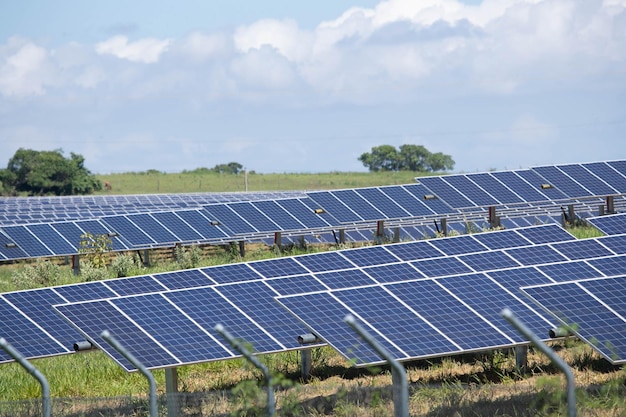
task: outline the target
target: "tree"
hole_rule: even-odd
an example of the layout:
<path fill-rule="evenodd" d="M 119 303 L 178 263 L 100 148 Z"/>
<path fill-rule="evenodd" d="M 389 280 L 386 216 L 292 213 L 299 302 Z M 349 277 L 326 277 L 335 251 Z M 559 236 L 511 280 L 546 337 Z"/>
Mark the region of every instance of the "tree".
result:
<path fill-rule="evenodd" d="M 20 148 L 9 161 L 6 169 L 0 169 L 0 179 L 4 193 L 12 195 L 23 192 L 29 195 L 66 195 L 89 194 L 102 189 L 102 183 L 88 170 L 84 166 L 84 156 L 72 152 L 69 159 L 64 157 L 62 150 L 46 151 L 38 151 Z"/>
<path fill-rule="evenodd" d="M 375 172 L 380 171 L 395 171 L 399 170 L 400 161 L 398 151 L 392 145 L 382 145 L 377 147 L 373 147 L 371 153 L 364 153 L 357 159 L 360 161 L 371 171 Z"/>
<path fill-rule="evenodd" d="M 227 164 L 220 164 L 215 166 L 212 170 L 215 172 L 222 174 L 239 174 L 243 169 L 243 165 L 239 163 L 235 162 L 231 162 Z"/>
<path fill-rule="evenodd" d="M 406 144 L 400 146 L 398 151 L 395 147 L 388 145 L 383 145 L 372 148 L 371 153 L 363 153 L 358 159 L 366 167 L 371 171 L 375 172 L 380 171 L 400 171 L 431 172 L 451 170 L 454 166 L 454 162 L 451 156 L 440 153 L 432 153 L 421 145 L 416 145 Z"/>

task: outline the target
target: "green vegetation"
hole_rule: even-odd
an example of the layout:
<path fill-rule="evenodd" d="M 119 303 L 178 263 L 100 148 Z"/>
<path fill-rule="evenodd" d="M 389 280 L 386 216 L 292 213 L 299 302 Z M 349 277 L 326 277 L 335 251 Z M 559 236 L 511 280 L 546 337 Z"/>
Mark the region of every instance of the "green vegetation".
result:
<path fill-rule="evenodd" d="M 110 193 L 119 194 L 183 193 L 200 192 L 243 192 L 301 190 L 321 190 L 404 184 L 414 183 L 417 174 L 409 171 L 368 173 L 364 172 L 338 172 L 314 174 L 301 173 L 289 174 L 261 174 L 255 173 L 223 174 L 202 170 L 197 170 L 181 173 L 165 173 L 152 170 L 146 172 L 97 175 L 98 179 L 111 185 Z M 103 190 L 95 194 L 105 194 L 109 191 Z"/>
<path fill-rule="evenodd" d="M 101 189 L 103 184 L 84 166 L 84 157 L 78 154 L 71 153 L 69 158 L 65 158 L 61 150 L 47 151 L 38 151 L 20 148 L 9 161 L 7 168 L 0 170 L 0 181 L 5 195 L 16 195 L 23 193 L 30 195 L 71 195 L 90 194 Z"/>
<path fill-rule="evenodd" d="M 453 170 L 454 162 L 451 156 L 440 153 L 432 153 L 424 147 L 420 145 L 400 145 L 399 150 L 390 145 L 385 145 L 373 147 L 371 153 L 364 153 L 357 159 L 372 172 L 385 171 L 407 171 L 423 173 L 428 173 Z"/>

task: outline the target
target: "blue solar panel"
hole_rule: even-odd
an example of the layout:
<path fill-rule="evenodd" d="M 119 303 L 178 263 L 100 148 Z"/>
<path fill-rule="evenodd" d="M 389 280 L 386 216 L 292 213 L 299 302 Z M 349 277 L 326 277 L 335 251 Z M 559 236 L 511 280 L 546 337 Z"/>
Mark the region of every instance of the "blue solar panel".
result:
<path fill-rule="evenodd" d="M 613 253 L 608 250 L 596 240 L 586 239 L 559 243 L 555 243 L 550 245 L 555 249 L 568 258 L 572 260 L 593 258 L 613 255 Z"/>
<path fill-rule="evenodd" d="M 222 359 L 232 355 L 224 346 L 208 333 L 207 329 L 202 329 L 160 294 L 154 294 L 111 300 L 112 303 L 163 347 L 165 351 L 169 352 L 181 363 L 190 363 L 204 361 L 216 358 Z"/>
<path fill-rule="evenodd" d="M 587 218 L 586 220 L 602 232 L 607 235 L 615 235 L 626 234 L 626 214 L 616 214 L 612 215 L 606 215 L 597 217 Z"/>
<path fill-rule="evenodd" d="M 446 256 L 443 252 L 436 248 L 427 241 L 420 241 L 418 242 L 414 242 L 388 246 L 387 249 L 399 258 L 405 261 L 424 259 Z"/>
<path fill-rule="evenodd" d="M 560 226 L 556 225 L 545 225 L 534 227 L 521 229 L 516 231 L 535 244 L 539 244 L 575 240 L 576 238 Z"/>
<path fill-rule="evenodd" d="M 595 163 L 589 163 L 583 164 L 583 168 L 584 167 L 595 175 L 600 178 L 607 183 L 621 194 L 626 193 L 626 177 L 620 174 L 605 162 L 597 162 Z"/>
<path fill-rule="evenodd" d="M 43 257 L 52 255 L 52 252 L 23 226 L 9 226 L 2 229 L 7 236 L 14 242 L 18 243 L 20 248 L 30 256 L 28 257 Z"/>
<path fill-rule="evenodd" d="M 524 266 L 544 264 L 566 261 L 567 259 L 554 250 L 547 246 L 533 246 L 529 247 L 526 247 L 507 249 L 505 251 Z"/>
<path fill-rule="evenodd" d="M 373 205 L 366 200 L 354 190 L 340 190 L 331 192 L 335 197 L 358 215 L 361 220 L 380 220 L 385 219 L 385 215 Z"/>
<path fill-rule="evenodd" d="M 501 182 L 508 188 L 512 190 L 515 194 L 520 196 L 525 202 L 540 202 L 548 200 L 548 198 L 534 187 L 532 186 L 516 173 L 517 171 L 503 171 L 499 172 L 492 172 L 491 175 Z"/>
<path fill-rule="evenodd" d="M 165 273 L 158 274 L 153 276 L 160 283 L 170 290 L 199 287 L 204 286 L 211 285 L 216 282 L 210 279 L 198 269 L 189 270 Z"/>
<path fill-rule="evenodd" d="M 219 239 L 224 238 L 227 236 L 222 229 L 223 226 L 219 225 L 212 225 L 211 220 L 203 215 L 206 214 L 211 214 L 204 210 L 199 211 L 181 211 L 174 213 L 197 232 L 201 234 L 206 239 Z"/>
<path fill-rule="evenodd" d="M 7 302 L 4 298 L 0 298 L 0 317 L 2 317 L 2 336 L 9 343 L 20 351 L 24 356 L 31 358 L 43 357 L 53 355 L 57 355 L 72 352 L 46 333 L 38 326 Z M 3 350 L 0 350 L 0 362 L 7 362 L 13 359 Z"/>
<path fill-rule="evenodd" d="M 585 280 L 578 283 L 581 286 L 593 295 L 609 308 L 613 310 L 623 318 L 626 318 L 626 278 L 624 276 L 611 279 L 604 278 L 604 279 Z"/>
<path fill-rule="evenodd" d="M 487 272 L 487 275 L 494 281 L 515 295 L 519 295 L 519 287 L 527 285 L 535 285 L 547 283 L 552 283 L 553 281 L 547 277 L 534 267 L 523 267 L 504 270 Z"/>
<path fill-rule="evenodd" d="M 308 271 L 299 264 L 292 258 L 280 258 L 254 262 L 248 265 L 255 270 L 265 278 L 306 274 Z"/>
<path fill-rule="evenodd" d="M 406 187 L 400 186 L 392 186 L 388 187 L 381 187 L 380 190 L 412 216 L 430 216 L 436 213 L 421 202 L 421 199 L 408 191 Z"/>
<path fill-rule="evenodd" d="M 517 247 L 530 245 L 533 243 L 513 230 L 503 230 L 490 233 L 481 233 L 473 234 L 474 238 L 488 248 L 493 250 Z"/>
<path fill-rule="evenodd" d="M 207 217 L 211 219 L 211 221 L 217 221 L 220 227 L 226 228 L 234 234 L 249 234 L 258 232 L 258 230 L 251 225 L 239 215 L 233 211 L 229 205 L 211 205 L 209 206 L 205 206 L 203 211 L 207 213 Z"/>
<path fill-rule="evenodd" d="M 540 175 L 534 170 L 520 170 L 514 172 L 521 177 L 533 187 L 534 189 L 548 197 L 548 199 L 553 200 L 567 200 L 569 196 L 556 187 L 550 187 L 546 188 L 543 186 L 547 185 L 549 186 L 551 185 L 546 178 Z"/>
<path fill-rule="evenodd" d="M 345 270 L 340 272 L 336 271 L 316 273 L 315 277 L 329 288 L 333 289 L 353 287 L 367 285 L 375 284 L 375 282 L 363 272 L 359 270 Z"/>
<path fill-rule="evenodd" d="M 55 255 L 68 255 L 78 253 L 78 245 L 80 241 L 74 241 L 72 245 L 49 224 L 35 224 L 26 226 L 27 229 L 40 241 L 45 243 L 47 248 Z"/>
<path fill-rule="evenodd" d="M 308 255 L 303 255 L 296 258 L 297 262 L 301 263 L 304 267 L 313 272 L 319 272 L 333 270 L 347 269 L 354 268 L 354 264 L 351 263 L 338 252 L 326 252 L 328 253 L 323 253 Z"/>
<path fill-rule="evenodd" d="M 617 190 L 611 188 L 608 184 L 597 177 L 590 172 L 581 165 L 577 164 L 572 164 L 570 165 L 559 165 L 558 169 L 566 174 L 592 194 L 596 196 L 605 196 L 618 194 Z"/>
<path fill-rule="evenodd" d="M 479 252 L 488 250 L 488 248 L 473 238 L 472 236 L 466 235 L 462 236 L 457 236 L 448 238 L 432 240 L 430 243 L 438 249 L 448 255 L 467 254 L 465 253 Z"/>
<path fill-rule="evenodd" d="M 520 196 L 516 194 L 503 184 L 495 177 L 488 173 L 480 173 L 476 174 L 468 174 L 466 177 L 486 191 L 492 196 L 497 199 L 500 204 L 518 204 L 526 202 Z"/>
<path fill-rule="evenodd" d="M 338 220 L 342 223 L 352 223 L 362 221 L 363 219 L 335 197 L 332 193 L 323 191 L 321 192 L 316 192 L 308 193 L 309 198 L 318 206 L 315 208 L 320 208 L 330 213 Z"/>
<path fill-rule="evenodd" d="M 424 177 L 417 180 L 431 191 L 429 194 L 433 194 L 444 201 L 452 207 L 457 209 L 461 208 L 474 207 L 476 205 L 458 190 L 449 184 L 441 177 Z"/>
<path fill-rule="evenodd" d="M 379 210 L 387 218 L 393 219 L 410 217 L 413 215 L 405 210 L 397 203 L 385 194 L 384 194 L 382 190 L 377 188 L 361 188 L 354 191 Z"/>
<path fill-rule="evenodd" d="M 622 255 L 618 256 L 605 258 L 593 259 L 586 261 L 595 268 L 599 270 L 607 276 L 613 276 L 624 275 L 626 270 L 626 256 Z"/>
<path fill-rule="evenodd" d="M 75 254 L 79 245 L 81 241 L 81 237 L 84 233 L 84 231 L 80 229 L 76 223 L 72 222 L 59 222 L 55 223 L 51 223 L 51 227 L 64 238 L 68 242 L 72 245 L 73 252 L 69 252 L 68 254 Z"/>
<path fill-rule="evenodd" d="M 150 236 L 155 243 L 178 242 L 184 240 L 183 239 L 175 235 L 173 230 L 168 230 L 153 217 L 149 214 L 135 214 L 128 217 L 136 226 L 149 236 Z"/>
<path fill-rule="evenodd" d="M 456 258 L 439 258 L 437 259 L 429 259 L 411 262 L 416 268 L 428 277 L 438 277 L 442 276 L 463 274 L 475 272 L 468 267 Z"/>
<path fill-rule="evenodd" d="M 203 236 L 197 231 L 192 228 L 192 227 L 173 212 L 161 212 L 157 213 L 151 213 L 151 216 L 159 222 L 168 226 L 169 230 L 174 231 L 176 236 L 182 241 L 194 241 L 203 239 Z"/>
<path fill-rule="evenodd" d="M 380 283 L 384 283 L 404 281 L 422 278 L 426 276 L 407 263 L 401 263 L 399 264 L 395 264 L 365 268 L 362 270 Z"/>
<path fill-rule="evenodd" d="M 282 208 L 277 202 L 271 201 L 260 201 L 258 202 L 251 202 L 250 204 L 258 209 L 263 214 L 271 219 L 274 224 L 278 226 L 277 229 L 275 225 L 273 230 L 293 230 L 304 229 L 307 227 L 299 221 L 293 216 Z"/>
<path fill-rule="evenodd" d="M 350 261 L 356 265 L 361 266 L 370 266 L 398 262 L 401 260 L 391 253 L 383 246 L 373 246 L 371 247 L 367 247 L 354 250 L 347 250 L 342 252 L 342 255 L 346 257 Z"/>
<path fill-rule="evenodd" d="M 129 242 L 130 246 L 136 246 L 151 245 L 157 243 L 133 223 L 126 217 L 120 216 L 116 216 L 112 217 L 107 217 L 102 220 L 110 229 L 119 235 L 119 238 Z"/>
<path fill-rule="evenodd" d="M 559 282 L 575 280 L 587 278 L 601 277 L 602 273 L 592 267 L 584 261 L 573 261 L 575 262 L 558 263 L 540 266 L 536 267 L 542 272 L 555 281 Z"/>
<path fill-rule="evenodd" d="M 327 227 L 339 224 L 337 220 L 330 216 L 326 215 L 326 213 L 317 214 L 309 207 L 304 203 L 304 199 L 289 199 L 285 200 L 278 200 L 277 204 L 293 215 L 307 228 L 311 229 Z M 305 200 L 313 204 L 309 199 Z"/>
<path fill-rule="evenodd" d="M 413 185 L 405 185 L 404 189 L 415 196 L 418 199 L 426 206 L 436 214 L 448 214 L 457 213 L 457 211 L 452 208 L 451 203 L 446 200 L 442 200 L 438 198 L 432 199 L 425 199 L 426 195 L 432 194 L 432 192 L 422 184 L 415 184 Z"/>
<path fill-rule="evenodd" d="M 18 246 L 17 246 L 15 241 L 11 239 L 0 233 L 0 258 L 5 259 L 17 259 L 28 258 L 29 256 L 27 253 Z"/>
<path fill-rule="evenodd" d="M 486 252 L 459 256 L 458 259 L 476 271 L 481 271 L 496 270 L 517 267 L 521 265 L 504 252 L 496 251 Z"/>
<path fill-rule="evenodd" d="M 484 349 L 489 346 L 493 347 L 512 344 L 512 340 L 505 336 L 492 325 L 477 315 L 467 306 L 435 282 L 428 280 L 419 281 L 390 285 L 385 287 L 432 325 L 439 329 L 463 350 Z M 424 298 L 430 302 L 424 303 Z M 417 293 L 420 297 L 416 298 Z"/>
<path fill-rule="evenodd" d="M 53 289 L 68 302 L 79 302 L 83 301 L 104 299 L 114 297 L 118 295 L 101 282 L 88 282 L 84 283 L 55 287 Z"/>
<path fill-rule="evenodd" d="M 532 300 L 549 312 L 563 324 L 570 327 L 580 338 L 584 340 L 609 360 L 615 363 L 624 363 L 626 359 L 626 323 L 623 316 L 618 316 L 604 304 L 584 290 L 581 285 L 574 282 L 534 287 L 526 287 L 522 289 Z"/>
<path fill-rule="evenodd" d="M 111 356 L 126 370 L 133 370 L 134 366 L 108 345 L 99 335 L 106 329 L 127 349 L 132 352 L 146 367 L 151 368 L 180 365 L 180 361 L 175 358 L 126 316 L 107 301 L 93 301 L 77 304 L 54 306 L 58 311 L 91 339 L 91 341 Z"/>
<path fill-rule="evenodd" d="M 487 192 L 479 187 L 465 176 L 463 175 L 453 175 L 449 176 L 443 177 L 444 181 L 445 181 L 455 188 L 474 203 L 476 206 L 492 206 L 500 204 L 500 202 Z"/>
<path fill-rule="evenodd" d="M 626 235 L 618 235 L 616 236 L 611 236 L 598 239 L 600 243 L 608 248 L 612 251 L 617 254 L 626 254 Z"/>
<path fill-rule="evenodd" d="M 104 284 L 120 296 L 140 294 L 163 291 L 167 288 L 156 280 L 151 276 L 147 275 L 145 276 L 141 276 L 125 278 L 120 278 L 104 281 Z"/>
<path fill-rule="evenodd" d="M 504 308 L 509 308 L 536 334 L 546 334 L 551 327 L 550 323 L 499 286 L 484 274 L 474 274 L 455 277 L 441 278 L 436 281 L 454 294 L 477 313 L 505 333 L 508 337 L 516 342 L 524 342 L 524 337 L 511 328 L 500 314 Z"/>
<path fill-rule="evenodd" d="M 250 343 L 253 350 L 259 352 L 270 352 L 284 350 L 285 347 L 270 334 L 262 328 L 230 301 L 225 298 L 213 288 L 199 288 L 163 294 L 165 297 L 173 303 L 205 330 L 212 332 L 216 324 L 222 324 L 235 337 Z M 256 293 L 250 293 L 249 297 L 254 297 Z"/>
<path fill-rule="evenodd" d="M 282 278 L 266 280 L 266 283 L 280 295 L 288 295 L 304 293 L 327 290 L 329 288 L 324 285 L 321 282 L 311 275 L 304 275 L 300 276 Z"/>
<path fill-rule="evenodd" d="M 203 272 L 216 282 L 221 284 L 226 283 L 230 283 L 240 281 L 246 281 L 263 278 L 262 276 L 245 264 L 235 264 L 231 265 L 219 266 L 201 269 Z"/>

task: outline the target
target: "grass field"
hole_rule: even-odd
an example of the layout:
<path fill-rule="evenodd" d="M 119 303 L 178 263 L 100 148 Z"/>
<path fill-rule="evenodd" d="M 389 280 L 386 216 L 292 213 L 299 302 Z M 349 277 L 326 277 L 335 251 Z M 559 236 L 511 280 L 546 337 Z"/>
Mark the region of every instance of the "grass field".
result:
<path fill-rule="evenodd" d="M 511 350 L 498 351 L 408 363 L 406 367 L 410 385 L 410 408 L 412 416 L 565 416 L 563 378 L 545 356 L 531 349 L 528 360 L 528 373 L 520 375 L 515 368 L 515 358 Z M 393 416 L 389 368 L 357 369 L 328 347 L 314 351 L 312 379 L 305 383 L 299 379 L 300 357 L 298 351 L 265 356 L 261 358 L 279 378 L 283 387 L 276 392 L 281 415 L 324 416 Z M 58 409 L 66 410 L 52 415 L 90 416 L 147 415 L 144 407 L 137 407 L 138 402 L 145 406 L 146 382 L 142 375 L 126 373 L 100 351 L 41 359 L 32 361 L 49 380 Z M 243 360 L 231 360 L 179 367 L 179 390 L 188 403 L 183 416 L 233 415 L 262 415 L 263 396 L 258 383 L 260 375 Z M 572 368 L 577 382 L 580 416 L 626 416 L 626 401 L 624 396 L 625 372 L 597 355 L 585 344 L 571 340 L 554 341 L 553 346 Z M 101 176 L 102 180 L 110 181 L 116 194 L 163 193 L 208 191 L 245 191 L 243 176 L 145 173 Z M 387 174 L 329 173 L 331 174 L 248 175 L 248 191 L 331 189 L 409 183 L 413 182 L 413 175 Z M 18 414 L 14 406 L 25 400 L 36 404 L 40 391 L 38 384 L 17 364 L 0 365 L 0 417 L 31 414 Z M 198 267 L 242 261 L 235 253 L 212 249 L 204 252 Z M 12 278 L 27 264 L 13 264 L 0 267 L 0 292 L 17 290 Z M 149 269 L 134 269 L 132 275 L 180 269 L 180 265 L 164 257 Z M 259 246 L 246 252 L 246 261 L 279 256 L 269 248 Z M 62 274 L 59 283 L 81 282 L 82 277 L 73 275 L 68 266 L 61 266 Z M 599 236 L 599 232 L 591 227 L 570 229 L 580 239 Z M 154 371 L 160 394 L 165 390 L 164 371 Z M 111 398 L 121 398 L 125 406 L 117 405 Z M 282 253 L 288 255 L 303 253 L 299 251 Z M 325 250 L 310 247 L 309 251 Z"/>

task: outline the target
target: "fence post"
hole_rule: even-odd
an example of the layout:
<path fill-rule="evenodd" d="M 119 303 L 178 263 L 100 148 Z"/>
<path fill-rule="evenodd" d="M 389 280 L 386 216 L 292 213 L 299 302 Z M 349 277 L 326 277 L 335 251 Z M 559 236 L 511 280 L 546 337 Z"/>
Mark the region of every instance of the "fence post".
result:
<path fill-rule="evenodd" d="M 568 413 L 568 417 L 576 417 L 577 412 L 576 407 L 575 382 L 573 373 L 567 364 L 551 349 L 544 343 L 522 322 L 516 317 L 510 309 L 506 308 L 500 314 L 519 331 L 523 335 L 529 340 L 541 351 L 560 369 L 564 372 L 567 382 L 567 391 Z"/>
<path fill-rule="evenodd" d="M 231 345 L 235 349 L 239 352 L 250 362 L 256 367 L 261 370 L 267 383 L 267 416 L 272 417 L 276 416 L 274 393 L 271 375 L 267 367 L 263 364 L 246 349 L 240 340 L 235 339 L 224 327 L 224 326 L 218 323 L 214 328 L 214 330 L 224 337 Z"/>
<path fill-rule="evenodd" d="M 343 320 L 370 345 L 373 347 L 376 352 L 389 362 L 392 372 L 393 389 L 394 413 L 394 417 L 409 417 L 409 401 L 408 384 L 405 370 L 403 366 L 361 326 L 350 313 Z"/>
<path fill-rule="evenodd" d="M 149 385 L 149 407 L 150 417 L 158 417 L 156 382 L 152 374 L 149 370 L 111 335 L 109 331 L 105 330 L 101 333 L 101 337 L 130 362 L 147 378 Z"/>
<path fill-rule="evenodd" d="M 51 417 L 51 403 L 49 383 L 43 374 L 33 365 L 18 351 L 2 337 L 0 337 L 0 347 L 4 350 L 13 358 L 31 375 L 39 381 L 42 391 L 42 415 L 45 417 Z"/>

